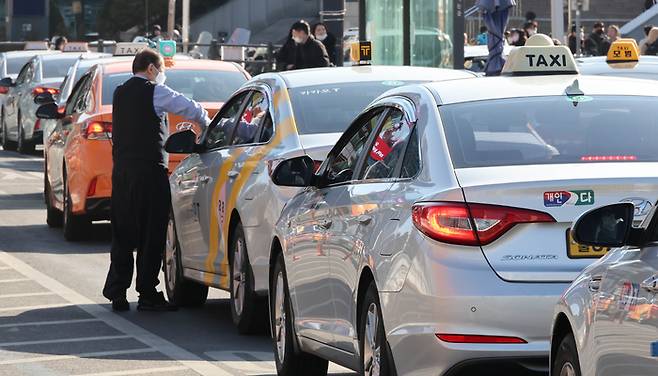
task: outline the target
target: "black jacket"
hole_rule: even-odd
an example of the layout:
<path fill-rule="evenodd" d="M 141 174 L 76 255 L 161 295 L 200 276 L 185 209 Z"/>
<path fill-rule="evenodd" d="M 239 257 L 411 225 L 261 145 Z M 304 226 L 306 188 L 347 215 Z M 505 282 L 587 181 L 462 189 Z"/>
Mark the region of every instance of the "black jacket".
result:
<path fill-rule="evenodd" d="M 336 58 L 337 58 L 336 53 L 337 52 L 336 47 L 336 39 L 334 35 L 330 33 L 327 33 L 327 35 L 325 39 L 321 41 L 325 48 L 328 54 L 329 59 L 332 64 L 337 65 Z"/>
<path fill-rule="evenodd" d="M 607 53 L 605 39 L 604 41 L 604 36 L 594 32 L 589 35 L 584 44 L 584 48 L 583 53 L 586 55 L 596 56 L 600 56 L 604 54 L 603 52 Z"/>
<path fill-rule="evenodd" d="M 296 46 L 294 41 L 289 37 L 284 44 L 279 50 L 276 55 L 277 66 L 279 70 L 288 70 L 287 65 L 294 65 L 296 60 Z"/>
<path fill-rule="evenodd" d="M 330 62 L 327 50 L 323 44 L 312 36 L 309 36 L 308 40 L 304 44 L 296 46 L 296 56 L 294 69 L 300 69 L 322 67 L 326 67 L 330 66 Z"/>

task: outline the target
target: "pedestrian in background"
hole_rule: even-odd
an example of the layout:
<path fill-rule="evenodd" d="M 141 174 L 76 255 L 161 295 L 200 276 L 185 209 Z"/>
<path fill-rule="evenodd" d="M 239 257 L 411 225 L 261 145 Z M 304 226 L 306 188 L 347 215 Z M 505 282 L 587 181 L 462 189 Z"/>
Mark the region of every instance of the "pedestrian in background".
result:
<path fill-rule="evenodd" d="M 486 26 L 481 26 L 479 30 L 480 31 L 478 35 L 476 37 L 476 44 L 479 45 L 487 45 L 488 37 L 488 30 Z"/>
<path fill-rule="evenodd" d="M 643 27 L 643 28 L 645 36 L 646 37 L 639 41 L 639 47 L 641 51 L 643 47 L 646 43 L 649 33 L 654 26 L 653 24 L 648 24 Z"/>
<path fill-rule="evenodd" d="M 527 39 L 524 31 L 522 30 L 516 29 L 512 29 L 510 35 L 510 45 L 518 47 L 519 46 L 524 46 Z"/>
<path fill-rule="evenodd" d="M 613 42 L 614 42 L 620 39 L 620 28 L 616 25 L 610 25 L 607 30 L 606 37 L 603 39 L 601 47 L 601 55 L 606 56 Z"/>
<path fill-rule="evenodd" d="M 322 67 L 326 67 L 330 66 L 330 60 L 326 49 L 324 45 L 313 37 L 310 32 L 310 25 L 305 21 L 301 20 L 292 25 L 292 38 L 295 43 L 295 58 L 294 65 L 289 69 L 300 69 Z"/>
<path fill-rule="evenodd" d="M 336 57 L 336 47 L 337 41 L 335 36 L 327 30 L 325 23 L 318 23 L 313 26 L 313 36 L 324 45 L 329 57 L 330 62 L 334 65 L 337 65 Z"/>
<path fill-rule="evenodd" d="M 289 70 L 294 69 L 296 57 L 296 45 L 292 37 L 292 30 L 291 28 L 285 41 L 283 45 L 277 52 L 275 56 L 277 62 L 277 66 L 279 70 Z"/>
<path fill-rule="evenodd" d="M 152 41 L 157 42 L 162 39 L 162 35 L 161 26 L 157 24 L 154 24 L 152 28 L 152 32 L 150 36 L 149 37 Z"/>
<path fill-rule="evenodd" d="M 601 56 L 604 48 L 604 42 L 606 38 L 605 33 L 605 26 L 603 22 L 596 22 L 593 27 L 592 33 L 589 35 L 584 44 L 584 48 L 583 53 L 590 56 Z"/>
<path fill-rule="evenodd" d="M 56 38 L 54 44 L 54 49 L 59 51 L 63 51 L 65 49 L 67 42 L 68 44 L 67 38 L 63 36 L 60 36 Z"/>
<path fill-rule="evenodd" d="M 529 38 L 534 35 L 538 32 L 538 24 L 536 21 L 532 20 L 533 21 L 528 21 L 524 24 L 523 29 L 526 39 Z"/>
<path fill-rule="evenodd" d="M 163 293 L 156 290 L 164 250 L 171 203 L 167 166 L 167 155 L 163 147 L 168 131 L 166 119 L 168 113 L 174 113 L 206 127 L 210 122 L 207 113 L 199 104 L 164 85 L 166 78 L 164 61 L 161 55 L 152 49 L 145 49 L 136 55 L 133 62 L 133 76 L 117 88 L 114 93 L 112 115 L 113 122 L 112 149 L 113 163 L 111 209 L 112 243 L 110 255 L 111 263 L 103 291 L 103 295 L 110 300 L 114 311 L 126 311 L 131 309 L 125 295 L 132 282 L 134 264 L 133 251 L 137 248 L 137 270 L 136 289 L 139 294 L 138 311 L 171 311 L 177 308 L 168 304 Z"/>
<path fill-rule="evenodd" d="M 653 56 L 658 55 L 658 27 L 653 27 L 650 31 L 644 43 L 641 48 L 641 55 L 651 55 Z"/>

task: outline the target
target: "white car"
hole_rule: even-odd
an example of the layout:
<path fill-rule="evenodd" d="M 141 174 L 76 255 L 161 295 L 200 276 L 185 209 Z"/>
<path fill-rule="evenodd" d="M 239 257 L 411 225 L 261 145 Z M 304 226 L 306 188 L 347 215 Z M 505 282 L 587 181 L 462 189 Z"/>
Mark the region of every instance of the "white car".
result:
<path fill-rule="evenodd" d="M 579 76 L 572 55 L 565 46 L 554 46 L 550 38 L 538 35 L 511 53 L 502 76 L 411 85 L 391 90 L 369 105 L 344 133 L 316 174 L 311 158 L 304 156 L 281 162 L 273 172 L 274 184 L 304 189 L 286 205 L 277 224 L 270 255 L 270 311 L 275 358 L 279 375 L 325 374 L 328 360 L 368 375 L 452 375 L 459 372 L 471 375 L 490 373 L 507 374 L 517 371 L 548 371 L 552 311 L 561 294 L 584 268 L 607 251 L 600 248 L 580 247 L 568 237 L 571 222 L 590 207 L 643 197 L 653 202 L 658 198 L 658 148 L 658 94 L 652 81 Z M 647 214 L 639 211 L 636 221 Z"/>
<path fill-rule="evenodd" d="M 174 134 L 168 139 L 166 148 L 169 152 L 192 153 L 171 174 L 172 211 L 165 260 L 165 278 L 169 300 L 181 305 L 198 305 L 205 301 L 210 286 L 230 291 L 233 321 L 242 334 L 267 327 L 266 297 L 268 292 L 269 260 L 273 227 L 287 201 L 298 190 L 278 187 L 271 183 L 269 172 L 283 159 L 309 153 L 319 164 L 355 115 L 373 99 L 390 88 L 410 83 L 476 77 L 472 73 L 431 68 L 359 66 L 346 68 L 324 68 L 263 74 L 252 79 L 230 98 L 215 117 L 198 144 L 194 144 L 197 137 L 190 131 Z"/>
<path fill-rule="evenodd" d="M 553 324 L 551 354 L 552 376 L 615 376 L 620 375 L 653 376 L 658 374 L 658 248 L 656 244 L 658 225 L 655 201 L 638 202 L 632 203 L 619 203 L 595 209 L 583 215 L 573 227 L 574 239 L 580 244 L 597 247 L 618 247 L 589 267 L 578 277 L 563 295 L 556 307 Z M 639 228 L 633 226 L 634 214 L 643 209 L 651 212 Z"/>

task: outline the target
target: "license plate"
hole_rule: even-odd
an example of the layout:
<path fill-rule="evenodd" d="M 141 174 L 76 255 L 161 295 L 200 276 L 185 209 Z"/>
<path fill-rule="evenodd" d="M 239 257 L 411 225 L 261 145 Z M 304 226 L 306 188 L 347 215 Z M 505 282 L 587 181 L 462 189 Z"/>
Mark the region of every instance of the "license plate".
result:
<path fill-rule="evenodd" d="M 605 255 L 610 249 L 606 247 L 596 247 L 581 245 L 575 242 L 571 234 L 571 229 L 567 229 L 566 234 L 567 250 L 567 254 L 569 258 L 577 259 L 578 258 L 599 258 Z"/>

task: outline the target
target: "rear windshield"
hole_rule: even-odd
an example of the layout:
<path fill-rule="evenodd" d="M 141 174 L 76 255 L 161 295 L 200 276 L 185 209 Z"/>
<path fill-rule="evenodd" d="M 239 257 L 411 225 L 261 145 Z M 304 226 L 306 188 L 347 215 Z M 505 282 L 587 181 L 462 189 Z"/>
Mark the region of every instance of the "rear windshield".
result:
<path fill-rule="evenodd" d="M 44 78 L 50 78 L 65 77 L 68 72 L 69 68 L 74 65 L 78 58 L 77 55 L 70 58 L 61 58 L 49 60 L 43 60 L 42 63 L 43 68 L 42 69 Z"/>
<path fill-rule="evenodd" d="M 13 57 L 7 58 L 7 74 L 12 75 L 17 75 L 20 71 L 23 66 L 33 57 L 31 56 L 26 56 L 22 57 Z"/>
<path fill-rule="evenodd" d="M 455 168 L 515 165 L 635 161 L 658 161 L 658 97 L 608 96 L 585 96 L 573 97 L 552 97 L 520 98 L 453 104 L 439 107 L 451 157 Z"/>
<path fill-rule="evenodd" d="M 294 88 L 289 91 L 297 127 L 299 134 L 342 133 L 347 128 L 358 114 L 379 95 L 395 87 L 410 83 L 401 81 L 382 81 L 375 82 L 338 83 Z"/>
<path fill-rule="evenodd" d="M 198 102 L 225 102 L 230 96 L 235 91 L 246 81 L 244 74 L 234 71 L 204 70 L 166 70 L 166 85 L 173 89 Z M 105 75 L 103 82 L 102 104 L 107 105 L 112 104 L 113 93 L 118 86 L 130 78 L 133 74 L 127 73 Z"/>

